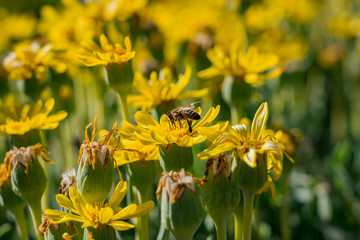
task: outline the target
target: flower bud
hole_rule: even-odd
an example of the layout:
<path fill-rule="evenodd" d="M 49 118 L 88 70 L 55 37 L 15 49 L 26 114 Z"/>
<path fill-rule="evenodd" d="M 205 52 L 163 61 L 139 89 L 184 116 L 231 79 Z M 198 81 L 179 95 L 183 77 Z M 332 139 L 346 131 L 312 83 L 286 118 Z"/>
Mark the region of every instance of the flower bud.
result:
<path fill-rule="evenodd" d="M 156 176 L 156 162 L 154 161 L 135 161 L 137 162 L 129 163 L 128 166 L 128 176 L 129 176 L 131 180 L 131 184 L 137 188 L 140 192 L 146 195 L 153 183 Z"/>
<path fill-rule="evenodd" d="M 195 181 L 201 182 L 201 179 L 199 179 L 186 172 L 183 169 L 179 172 L 173 172 L 167 173 L 163 172 L 159 184 L 157 191 L 156 192 L 159 199 L 161 191 L 162 192 L 161 207 L 161 221 L 176 239 L 192 239 L 195 233 L 199 227 L 204 217 L 204 213 L 199 199 L 196 193 L 195 185 Z"/>
<path fill-rule="evenodd" d="M 90 140 L 87 135 L 87 129 L 93 124 L 90 124 L 86 127 L 85 134 L 86 139 L 81 146 L 78 161 L 79 164 L 76 179 L 76 185 L 78 190 L 85 201 L 91 204 L 98 202 L 103 203 L 110 192 L 113 183 L 114 175 L 114 166 L 113 153 L 109 148 L 110 138 L 116 130 L 116 123 L 114 124 L 112 129 L 100 137 L 98 141 L 94 143 L 97 127 L 97 117 L 95 117 L 94 124 L 94 129 Z M 114 144 L 114 149 L 119 144 L 117 139 Z"/>
<path fill-rule="evenodd" d="M 46 187 L 47 179 L 44 171 L 37 158 L 37 153 L 47 162 L 53 164 L 53 162 L 47 158 L 44 154 L 49 154 L 46 149 L 40 144 L 36 144 L 35 146 L 31 146 L 26 148 L 22 147 L 18 149 L 19 148 L 14 147 L 14 149 L 8 152 L 4 161 L 11 165 L 11 179 L 12 187 L 15 193 L 29 203 L 39 200 L 40 201 Z"/>
<path fill-rule="evenodd" d="M 231 175 L 232 155 L 221 154 L 217 156 L 208 160 L 206 167 L 205 175 L 207 176 L 208 182 L 204 182 L 204 187 L 202 191 L 202 202 L 208 211 L 214 222 L 218 232 L 220 227 L 221 228 L 225 226 L 229 217 L 238 204 L 240 200 L 240 191 L 237 185 L 232 180 Z"/>
<path fill-rule="evenodd" d="M 10 169 L 7 168 L 5 164 L 1 164 L 0 167 L 0 193 L 4 203 L 5 207 L 6 207 L 11 211 L 19 209 L 23 209 L 25 206 L 25 202 L 23 199 L 16 195 L 12 189 L 10 177 Z"/>
<path fill-rule="evenodd" d="M 164 171 L 168 172 L 173 171 L 180 171 L 181 169 L 190 170 L 193 164 L 193 154 L 192 147 L 180 147 L 175 144 L 170 144 L 165 147 L 161 145 L 159 145 L 160 158 L 159 157 L 160 165 Z"/>

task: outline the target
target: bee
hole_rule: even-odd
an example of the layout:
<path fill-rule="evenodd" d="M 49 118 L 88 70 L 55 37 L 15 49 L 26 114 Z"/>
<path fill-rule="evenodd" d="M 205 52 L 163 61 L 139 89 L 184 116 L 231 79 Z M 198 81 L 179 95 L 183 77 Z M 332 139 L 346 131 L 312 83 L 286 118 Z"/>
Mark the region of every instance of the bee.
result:
<path fill-rule="evenodd" d="M 167 113 L 168 118 L 172 125 L 175 125 L 175 122 L 178 121 L 181 127 L 181 120 L 186 120 L 188 124 L 190 133 L 192 132 L 191 121 L 189 120 L 198 120 L 200 119 L 200 115 L 196 112 L 193 109 L 195 104 L 201 102 L 199 101 L 190 104 L 184 107 L 178 107 L 174 109 L 173 109 Z"/>

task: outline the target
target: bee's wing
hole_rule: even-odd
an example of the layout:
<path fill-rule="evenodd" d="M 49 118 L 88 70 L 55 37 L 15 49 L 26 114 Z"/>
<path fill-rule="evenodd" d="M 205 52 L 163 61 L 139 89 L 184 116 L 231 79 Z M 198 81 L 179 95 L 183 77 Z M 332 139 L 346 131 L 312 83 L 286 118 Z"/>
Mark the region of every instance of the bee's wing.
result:
<path fill-rule="evenodd" d="M 195 104 L 199 103 L 202 101 L 198 101 L 191 103 L 183 108 L 183 109 L 190 110 L 194 108 L 195 106 Z"/>

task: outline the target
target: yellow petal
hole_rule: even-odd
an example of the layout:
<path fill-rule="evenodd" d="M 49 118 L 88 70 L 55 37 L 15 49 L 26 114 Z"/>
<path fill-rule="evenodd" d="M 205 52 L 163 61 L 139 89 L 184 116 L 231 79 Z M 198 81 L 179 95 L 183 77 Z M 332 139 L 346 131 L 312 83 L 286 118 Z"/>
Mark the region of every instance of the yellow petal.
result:
<path fill-rule="evenodd" d="M 72 203 L 69 198 L 62 194 L 57 194 L 56 196 L 56 200 L 59 206 L 63 207 L 69 210 L 74 213 L 77 213 L 78 215 L 78 211 L 77 211 Z"/>
<path fill-rule="evenodd" d="M 136 111 L 134 118 L 138 125 L 145 126 L 159 126 L 159 124 L 149 113 L 142 111 L 138 111 L 137 113 Z"/>
<path fill-rule="evenodd" d="M 125 181 L 120 181 L 117 185 L 114 191 L 107 204 L 110 207 L 114 209 L 119 205 L 125 196 L 126 195 L 127 187 L 127 182 Z"/>
<path fill-rule="evenodd" d="M 108 225 L 119 231 L 124 231 L 135 227 L 135 226 L 129 223 L 122 221 L 111 221 L 111 222 L 106 225 Z"/>
<path fill-rule="evenodd" d="M 257 166 L 257 162 L 256 160 L 257 156 L 256 149 L 251 148 L 250 147 L 249 152 L 248 152 L 244 154 L 243 159 L 248 166 L 254 168 Z"/>
<path fill-rule="evenodd" d="M 251 127 L 251 138 L 255 139 L 259 139 L 261 137 L 261 133 L 266 127 L 266 125 L 268 117 L 268 106 L 266 102 L 264 103 L 262 103 L 260 107 L 258 109 L 253 119 L 253 121 Z"/>

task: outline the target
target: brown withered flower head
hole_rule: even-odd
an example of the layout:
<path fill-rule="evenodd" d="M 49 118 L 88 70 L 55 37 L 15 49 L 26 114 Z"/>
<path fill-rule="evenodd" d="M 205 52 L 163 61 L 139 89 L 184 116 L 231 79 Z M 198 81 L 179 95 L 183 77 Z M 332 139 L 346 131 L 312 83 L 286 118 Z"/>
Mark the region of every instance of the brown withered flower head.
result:
<path fill-rule="evenodd" d="M 215 180 L 216 182 L 223 171 L 229 180 L 231 177 L 231 170 L 233 158 L 231 155 L 222 153 L 212 158 L 211 158 L 207 161 L 206 166 L 205 174 L 207 177 L 212 170 L 212 172 Z"/>
<path fill-rule="evenodd" d="M 76 173 L 75 169 L 70 169 L 72 170 L 67 170 L 66 172 L 62 174 L 62 180 L 59 187 L 59 192 L 64 195 L 69 196 L 69 191 L 70 187 L 75 186 L 76 182 Z"/>
<path fill-rule="evenodd" d="M 95 165 L 96 161 L 100 161 L 105 167 L 110 158 L 115 151 L 120 141 L 119 135 L 115 140 L 111 147 L 112 150 L 109 149 L 110 141 L 113 134 L 117 131 L 116 128 L 117 123 L 114 124 L 111 130 L 107 132 L 98 139 L 99 140 L 94 142 L 97 131 L 97 116 L 95 116 L 94 123 L 87 124 L 85 131 L 85 139 L 81 145 L 78 159 L 78 163 L 84 165 L 88 161 L 90 166 L 95 170 Z M 95 125 L 92 133 L 91 139 L 89 139 L 87 132 L 91 125 Z"/>
<path fill-rule="evenodd" d="M 176 201 L 181 199 L 183 195 L 186 188 L 190 190 L 195 193 L 196 192 L 195 183 L 199 184 L 201 187 L 204 180 L 196 177 L 192 174 L 188 172 L 187 172 L 183 169 L 182 169 L 178 172 L 171 171 L 168 173 L 164 172 L 161 174 L 161 178 L 160 178 L 158 187 L 156 191 L 157 196 L 158 200 L 163 189 L 165 190 L 167 195 L 170 200 L 171 198 L 171 204 L 174 204 Z"/>

